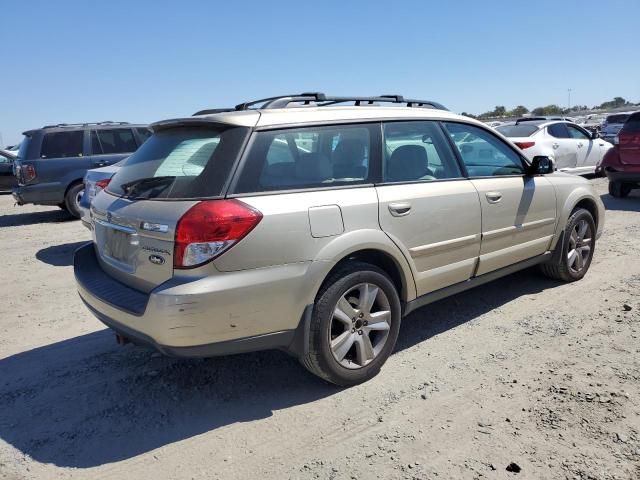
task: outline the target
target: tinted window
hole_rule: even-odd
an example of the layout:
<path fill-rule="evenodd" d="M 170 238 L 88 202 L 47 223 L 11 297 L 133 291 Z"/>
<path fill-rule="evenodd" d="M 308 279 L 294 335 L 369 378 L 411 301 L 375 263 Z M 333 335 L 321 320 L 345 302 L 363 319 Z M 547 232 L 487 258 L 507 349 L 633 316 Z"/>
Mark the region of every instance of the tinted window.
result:
<path fill-rule="evenodd" d="M 624 125 L 622 131 L 626 133 L 636 133 L 640 132 L 640 112 L 635 114 L 631 115 Z"/>
<path fill-rule="evenodd" d="M 424 122 L 406 122 L 388 123 L 384 125 L 384 149 L 383 180 L 389 182 L 430 181 L 439 179 L 456 178 L 462 177 L 458 164 L 449 147 L 445 136 L 439 126 L 434 122 L 422 121 Z"/>
<path fill-rule="evenodd" d="M 519 124 L 517 125 L 506 125 L 497 127 L 496 130 L 507 137 L 526 137 L 531 135 L 538 131 L 538 127 L 534 125 Z"/>
<path fill-rule="evenodd" d="M 606 122 L 609 124 L 622 124 L 626 122 L 630 115 L 628 114 L 618 114 L 616 115 L 611 115 L 606 118 Z"/>
<path fill-rule="evenodd" d="M 91 131 L 91 138 L 92 150 L 94 154 L 111 154 L 128 153 L 133 152 L 138 148 L 131 129 L 100 129 Z"/>
<path fill-rule="evenodd" d="M 140 138 L 141 143 L 144 143 L 152 134 L 151 130 L 147 128 L 136 128 L 137 133 Z"/>
<path fill-rule="evenodd" d="M 241 127 L 221 127 L 183 128 L 172 128 L 154 133 L 136 152 L 126 159 L 109 184 L 107 190 L 113 194 L 142 199 L 170 199 L 215 197 L 220 196 L 230 173 L 231 168 L 238 156 L 248 129 Z"/>
<path fill-rule="evenodd" d="M 76 131 L 47 133 L 43 136 L 41 151 L 41 158 L 55 158 L 78 157 L 83 155 L 83 143 L 84 133 L 81 129 Z"/>
<path fill-rule="evenodd" d="M 371 134 L 369 126 L 350 126 L 316 127 L 258 132 L 254 134 L 242 173 L 236 188 L 237 193 L 259 192 L 263 191 L 331 186 L 364 183 L 369 177 L 369 170 Z"/>
<path fill-rule="evenodd" d="M 520 156 L 503 141 L 488 131 L 471 125 L 455 123 L 444 123 L 455 144 L 468 172 L 470 177 L 485 176 L 515 175 L 524 174 L 523 164 Z"/>
<path fill-rule="evenodd" d="M 565 123 L 557 123 L 559 124 L 554 124 L 547 127 L 547 130 L 550 135 L 556 138 L 571 138 L 569 131 Z"/>
<path fill-rule="evenodd" d="M 582 140 L 588 140 L 591 138 L 581 130 L 571 125 L 567 125 L 568 130 L 571 137 L 575 139 Z"/>

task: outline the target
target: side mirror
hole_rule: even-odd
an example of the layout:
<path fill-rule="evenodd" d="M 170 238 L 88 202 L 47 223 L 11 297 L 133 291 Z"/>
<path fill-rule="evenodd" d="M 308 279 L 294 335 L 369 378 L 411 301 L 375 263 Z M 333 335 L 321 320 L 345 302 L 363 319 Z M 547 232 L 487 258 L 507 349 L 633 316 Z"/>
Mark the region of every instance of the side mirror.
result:
<path fill-rule="evenodd" d="M 594 130 L 591 134 L 591 138 L 595 140 L 596 139 L 600 138 L 600 136 L 599 132 L 595 131 Z"/>
<path fill-rule="evenodd" d="M 550 158 L 546 156 L 535 156 L 532 161 L 529 171 L 529 174 L 534 175 L 541 175 L 553 173 L 555 169 L 554 161 Z"/>

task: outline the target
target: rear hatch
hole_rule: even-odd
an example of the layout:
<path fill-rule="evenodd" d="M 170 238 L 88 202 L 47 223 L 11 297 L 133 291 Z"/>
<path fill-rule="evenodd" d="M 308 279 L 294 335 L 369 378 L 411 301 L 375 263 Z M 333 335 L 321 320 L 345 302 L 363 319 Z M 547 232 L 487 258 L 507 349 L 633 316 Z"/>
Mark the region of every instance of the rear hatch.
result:
<path fill-rule="evenodd" d="M 94 242 L 99 262 L 105 272 L 130 287 L 147 292 L 170 279 L 174 274 L 175 231 L 179 221 L 187 211 L 204 199 L 212 200 L 221 198 L 233 167 L 249 132 L 248 128 L 206 121 L 185 123 L 177 121 L 164 123 L 135 153 L 125 160 L 112 178 L 106 189 L 97 194 L 91 205 L 91 213 L 94 220 Z M 198 274 L 196 269 L 191 274 Z"/>
<path fill-rule="evenodd" d="M 640 165 L 640 111 L 630 116 L 618 135 L 618 144 L 620 160 L 622 164 L 633 165 Z"/>

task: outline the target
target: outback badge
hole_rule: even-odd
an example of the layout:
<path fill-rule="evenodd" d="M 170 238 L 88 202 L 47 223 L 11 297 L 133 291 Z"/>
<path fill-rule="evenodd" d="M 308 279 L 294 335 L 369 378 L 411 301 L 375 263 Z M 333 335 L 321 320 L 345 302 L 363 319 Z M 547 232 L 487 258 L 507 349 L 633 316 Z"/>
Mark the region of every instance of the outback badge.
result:
<path fill-rule="evenodd" d="M 165 259 L 161 256 L 159 255 L 153 254 L 148 257 L 148 258 L 150 262 L 157 265 L 161 265 L 165 263 Z"/>

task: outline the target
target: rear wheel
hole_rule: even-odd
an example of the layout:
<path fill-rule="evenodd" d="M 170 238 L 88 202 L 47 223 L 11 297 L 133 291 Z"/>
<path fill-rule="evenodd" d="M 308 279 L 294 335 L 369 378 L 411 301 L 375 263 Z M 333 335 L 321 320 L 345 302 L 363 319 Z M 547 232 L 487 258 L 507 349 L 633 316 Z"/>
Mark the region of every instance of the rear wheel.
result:
<path fill-rule="evenodd" d="M 619 181 L 609 181 L 609 192 L 613 197 L 618 198 L 624 198 L 628 196 L 632 189 L 630 185 L 623 183 Z"/>
<path fill-rule="evenodd" d="M 577 209 L 570 217 L 564 231 L 562 244 L 557 246 L 560 250 L 559 254 L 553 257 L 558 259 L 554 263 L 541 264 L 541 270 L 546 276 L 558 280 L 569 282 L 579 280 L 584 277 L 590 266 L 595 246 L 595 223 L 590 212 L 585 209 Z"/>
<path fill-rule="evenodd" d="M 80 183 L 71 186 L 67 191 L 65 198 L 65 202 L 66 208 L 71 215 L 79 219 L 81 215 L 81 211 L 79 203 L 82 196 L 84 192 L 84 185 Z"/>
<path fill-rule="evenodd" d="M 311 319 L 308 354 L 300 360 L 311 372 L 332 383 L 342 386 L 351 386 L 365 381 L 375 376 L 392 352 L 396 342 L 400 326 L 401 316 L 400 300 L 396 288 L 385 272 L 375 266 L 366 263 L 354 262 L 337 271 L 325 282 L 316 299 Z"/>

